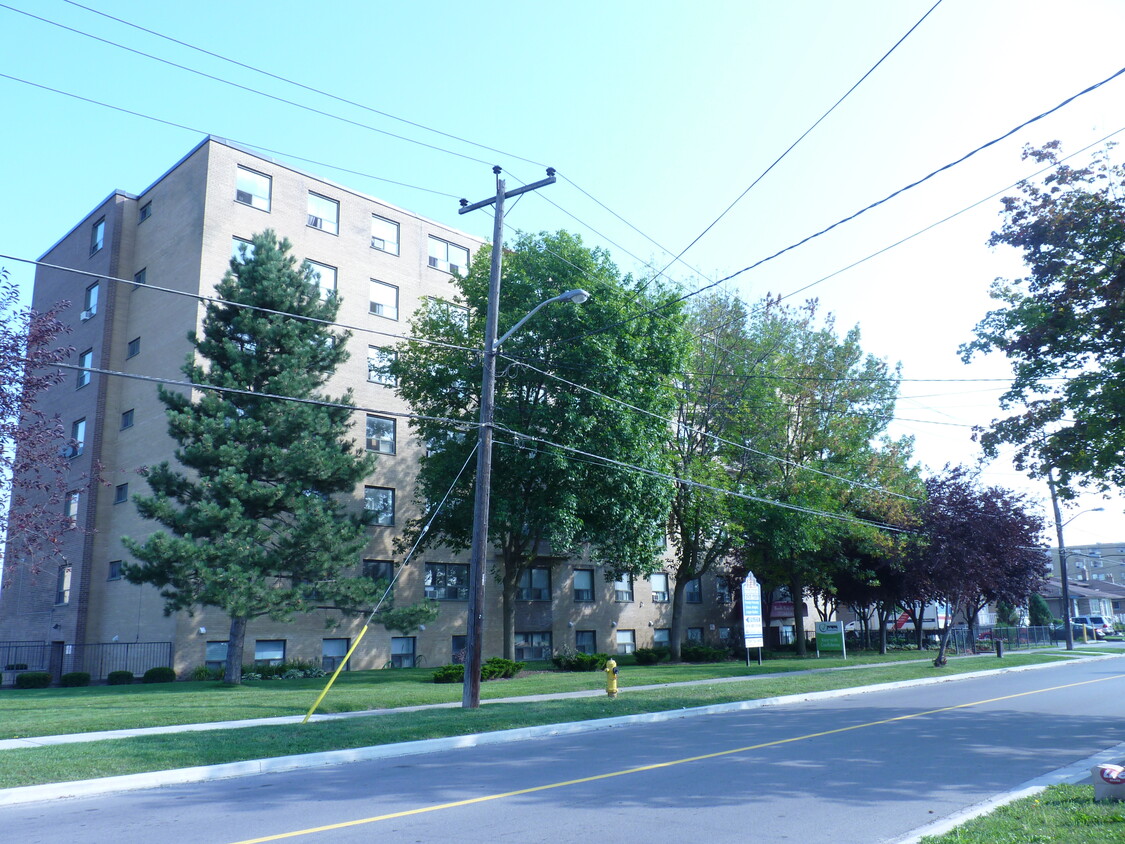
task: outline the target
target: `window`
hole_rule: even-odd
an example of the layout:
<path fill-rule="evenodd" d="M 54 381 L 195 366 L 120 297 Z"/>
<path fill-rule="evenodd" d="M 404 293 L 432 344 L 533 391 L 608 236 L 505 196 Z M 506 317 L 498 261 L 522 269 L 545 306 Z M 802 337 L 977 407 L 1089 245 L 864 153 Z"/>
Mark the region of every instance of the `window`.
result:
<path fill-rule="evenodd" d="M 469 259 L 469 253 L 468 249 L 447 242 L 431 236 L 429 240 L 429 256 L 428 260 L 429 266 L 448 272 L 462 275 L 466 273 Z"/>
<path fill-rule="evenodd" d="M 730 584 L 725 577 L 716 578 L 716 600 L 718 604 L 732 604 L 734 599 L 732 590 Z"/>
<path fill-rule="evenodd" d="M 371 487 L 365 487 L 364 494 L 364 510 L 373 515 L 370 524 L 382 526 L 394 526 L 395 490 L 391 488 Z"/>
<path fill-rule="evenodd" d="M 389 585 L 392 581 L 394 577 L 394 566 L 392 561 L 369 559 L 365 559 L 362 563 L 362 576 L 377 582 L 382 582 Z"/>
<path fill-rule="evenodd" d="M 649 576 L 652 592 L 652 601 L 655 603 L 663 603 L 669 601 L 668 576 L 666 573 L 656 573 Z"/>
<path fill-rule="evenodd" d="M 139 218 L 138 222 L 141 223 L 148 219 L 152 214 L 152 202 L 151 200 L 140 207 L 138 216 Z"/>
<path fill-rule="evenodd" d="M 369 346 L 368 351 L 368 382 L 375 383 L 393 387 L 397 385 L 397 380 L 388 368 L 397 360 L 397 354 L 394 350 L 384 349 L 379 347 Z"/>
<path fill-rule="evenodd" d="M 322 670 L 333 672 L 341 665 L 350 645 L 350 640 L 346 638 L 328 638 L 322 640 Z"/>
<path fill-rule="evenodd" d="M 79 389 L 87 385 L 91 379 L 91 374 L 88 370 L 92 365 L 92 349 L 88 349 L 79 355 L 78 364 L 82 369 L 77 373 L 77 378 L 76 389 Z"/>
<path fill-rule="evenodd" d="M 205 664 L 207 668 L 212 670 L 224 668 L 228 649 L 228 641 L 214 641 L 206 643 L 205 654 Z"/>
<path fill-rule="evenodd" d="M 455 635 L 451 636 L 451 662 L 454 664 L 465 664 L 467 646 L 467 635 Z"/>
<path fill-rule="evenodd" d="M 77 491 L 68 492 L 64 504 L 64 514 L 71 528 L 76 527 L 77 523 L 81 493 Z"/>
<path fill-rule="evenodd" d="M 690 643 L 703 644 L 703 627 L 689 627 L 686 631 L 686 641 Z"/>
<path fill-rule="evenodd" d="M 592 569 L 576 569 L 574 572 L 574 600 L 577 602 L 589 602 L 594 600 L 594 573 Z"/>
<path fill-rule="evenodd" d="M 685 584 L 685 601 L 688 603 L 702 603 L 702 591 L 700 578 L 696 578 L 689 581 Z"/>
<path fill-rule="evenodd" d="M 370 285 L 370 303 L 369 310 L 371 314 L 394 320 L 398 320 L 398 287 L 372 279 Z"/>
<path fill-rule="evenodd" d="M 469 310 L 467 306 L 458 305 L 433 297 L 425 297 L 428 301 L 429 311 L 434 314 L 441 314 L 451 323 L 463 331 L 467 331 L 469 323 Z"/>
<path fill-rule="evenodd" d="M 575 633 L 575 650 L 580 653 L 591 654 L 596 653 L 596 631 L 592 630 L 577 630 Z"/>
<path fill-rule="evenodd" d="M 469 564 L 445 563 L 425 563 L 424 594 L 427 599 L 468 601 L 469 585 Z"/>
<path fill-rule="evenodd" d="M 94 224 L 91 231 L 90 254 L 92 256 L 101 250 L 104 246 L 105 224 L 105 218 L 103 217 Z"/>
<path fill-rule="evenodd" d="M 551 601 L 551 586 L 550 569 L 543 567 L 534 567 L 523 570 L 519 578 L 517 600 L 540 601 Z"/>
<path fill-rule="evenodd" d="M 286 640 L 256 640 L 255 647 L 254 664 L 274 666 L 282 664 L 285 660 Z"/>
<path fill-rule="evenodd" d="M 413 668 L 415 664 L 415 637 L 391 637 L 391 665 L 396 668 Z"/>
<path fill-rule="evenodd" d="M 147 284 L 147 268 L 143 268 L 134 274 L 134 280 L 135 284 L 139 285 L 143 285 Z"/>
<path fill-rule="evenodd" d="M 515 632 L 515 661 L 544 660 L 550 659 L 552 652 L 550 632 Z"/>
<path fill-rule="evenodd" d="M 122 484 L 116 485 L 114 492 L 114 504 L 120 504 L 128 501 L 128 483 L 124 483 Z"/>
<path fill-rule="evenodd" d="M 266 211 L 270 211 L 271 183 L 271 177 L 239 166 L 236 175 L 236 201 Z"/>
<path fill-rule="evenodd" d="M 130 409 L 123 412 L 121 416 L 121 428 L 122 430 L 130 428 L 134 425 L 134 409 Z"/>
<path fill-rule="evenodd" d="M 107 580 L 111 581 L 120 580 L 122 576 L 121 571 L 122 560 L 115 560 L 108 563 L 107 574 Z"/>
<path fill-rule="evenodd" d="M 332 234 L 338 234 L 339 212 L 339 202 L 310 192 L 308 196 L 308 211 L 307 222 L 308 226 L 322 230 Z"/>
<path fill-rule="evenodd" d="M 366 418 L 366 449 L 372 451 L 384 454 L 396 454 L 396 423 L 394 419 L 368 414 Z"/>
<path fill-rule="evenodd" d="M 633 593 L 633 583 L 631 575 L 625 574 L 614 581 L 615 601 L 622 602 L 632 602 L 634 598 Z"/>
<path fill-rule="evenodd" d="M 72 456 L 80 456 L 84 451 L 84 445 L 86 430 L 86 420 L 83 418 L 73 422 L 71 431 L 72 449 Z"/>
<path fill-rule="evenodd" d="M 395 222 L 373 215 L 371 225 L 371 244 L 372 248 L 395 255 L 399 255 L 399 224 Z"/>
<path fill-rule="evenodd" d="M 238 263 L 245 263 L 249 260 L 253 260 L 255 253 L 255 247 L 252 242 L 236 237 L 232 238 L 232 259 Z"/>
<path fill-rule="evenodd" d="M 69 565 L 59 566 L 57 575 L 55 605 L 64 605 L 69 603 L 72 575 L 72 567 Z"/>
<path fill-rule="evenodd" d="M 721 642 L 729 642 L 732 638 L 732 627 L 718 627 L 718 637 Z"/>
<path fill-rule="evenodd" d="M 308 260 L 314 279 L 320 287 L 321 297 L 326 299 L 337 291 L 337 269 L 333 267 Z"/>
<path fill-rule="evenodd" d="M 635 640 L 635 630 L 622 630 L 620 629 L 616 631 L 616 654 L 630 654 L 634 652 L 636 647 Z"/>
<path fill-rule="evenodd" d="M 97 314 L 99 293 L 99 283 L 95 282 L 86 288 L 84 296 L 83 310 L 80 315 L 81 321 L 87 321 Z"/>
<path fill-rule="evenodd" d="M 141 339 L 138 337 L 129 341 L 127 345 L 127 358 L 132 358 L 140 353 Z"/>
<path fill-rule="evenodd" d="M 670 628 L 656 628 L 654 630 L 653 647 L 670 647 Z"/>

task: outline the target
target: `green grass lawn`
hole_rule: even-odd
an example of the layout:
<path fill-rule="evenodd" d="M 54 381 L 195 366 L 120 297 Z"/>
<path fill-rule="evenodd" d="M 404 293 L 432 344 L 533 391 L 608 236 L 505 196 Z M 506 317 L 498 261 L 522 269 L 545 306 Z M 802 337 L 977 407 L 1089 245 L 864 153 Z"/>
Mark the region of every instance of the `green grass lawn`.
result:
<path fill-rule="evenodd" d="M 922 844 L 1059 844 L 1106 844 L 1125 840 L 1125 804 L 1116 802 L 1095 802 L 1093 785 L 1055 785 L 1036 796 L 1011 803 L 987 815 L 972 820 L 943 836 L 929 836 L 922 839 Z"/>
<path fill-rule="evenodd" d="M 1066 659 L 1057 653 L 955 659 L 945 669 L 935 669 L 928 660 L 893 658 L 889 664 L 865 664 L 850 658 L 846 664 L 854 670 L 799 673 L 808 669 L 846 666 L 842 659 L 770 660 L 762 668 L 736 663 L 626 667 L 621 676 L 621 695 L 614 701 L 603 696 L 482 706 L 479 710 L 435 709 L 302 725 L 268 726 L 161 735 L 2 751 L 0 788 L 315 752 L 665 710 L 978 671 Z M 306 711 L 324 685 L 324 680 L 253 682 L 240 687 L 224 687 L 217 683 L 180 683 L 164 685 L 46 690 L 7 690 L 0 694 L 0 723 L 5 737 L 300 714 Z M 321 711 L 348 711 L 460 700 L 461 686 L 432 684 L 430 669 L 360 672 L 341 676 Z M 482 684 L 482 699 L 603 688 L 604 674 L 544 672 Z M 751 676 L 781 671 L 789 673 L 742 683 L 718 682 L 629 691 L 640 685 Z"/>

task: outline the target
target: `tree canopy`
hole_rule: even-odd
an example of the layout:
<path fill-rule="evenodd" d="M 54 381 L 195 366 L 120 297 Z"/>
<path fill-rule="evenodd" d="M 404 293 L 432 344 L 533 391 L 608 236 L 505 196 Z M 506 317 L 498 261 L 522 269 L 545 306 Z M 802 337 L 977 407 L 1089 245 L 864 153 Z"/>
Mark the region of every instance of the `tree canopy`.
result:
<path fill-rule="evenodd" d="M 183 471 L 165 462 L 145 472 L 153 495 L 134 497 L 139 513 L 165 527 L 142 541 L 126 539 L 127 548 L 142 562 L 124 567 L 129 581 L 159 586 L 168 613 L 201 605 L 221 608 L 232 617 L 225 681 L 239 683 L 246 622 L 261 615 L 280 620 L 324 606 L 355 612 L 375 605 L 381 586 L 358 572 L 360 554 L 368 540 L 366 512 L 350 513 L 347 504 L 357 485 L 373 468 L 373 458 L 355 445 L 349 431 L 353 414 L 350 394 L 330 398 L 321 389 L 346 356 L 347 333 L 329 329 L 340 305 L 335 295 L 322 299 L 314 272 L 289 254 L 290 244 L 267 231 L 252 238 L 253 247 L 234 259 L 215 292 L 221 301 L 207 304 L 201 336 L 189 335 L 195 350 L 183 370 L 201 388 L 196 396 L 161 388 L 159 395 L 167 410 L 169 433 L 179 445 L 174 454 Z"/>
<path fill-rule="evenodd" d="M 1053 467 L 1058 470 L 1060 492 L 1071 497 L 1076 486 L 1091 485 L 1102 490 L 1125 484 L 1125 194 L 1125 166 L 1112 163 L 1106 149 L 1084 167 L 1072 167 L 1061 160 L 1058 141 L 1038 149 L 1026 148 L 1023 157 L 1056 165 L 1041 184 L 1027 180 L 1019 185 L 1019 195 L 1004 198 L 1004 222 L 988 243 L 1019 248 L 1030 274 L 1016 280 L 996 279 L 990 295 L 1003 305 L 987 314 L 976 328 L 977 339 L 961 348 L 964 359 L 998 349 L 1013 363 L 1014 381 L 1000 403 L 1011 414 L 994 422 L 981 438 L 987 452 L 994 455 L 1001 444 L 1016 445 L 1016 466 L 1038 477 Z"/>
<path fill-rule="evenodd" d="M 498 364 L 489 535 L 498 557 L 492 574 L 503 584 L 505 656 L 512 657 L 516 598 L 523 573 L 531 566 L 550 567 L 555 560 L 585 550 L 611 573 L 647 574 L 658 560 L 672 486 L 666 480 L 589 457 L 596 454 L 655 471 L 666 470 L 662 449 L 672 405 L 668 381 L 679 370 L 683 347 L 678 308 L 659 284 L 623 277 L 603 250 L 586 248 L 577 236 L 560 232 L 521 235 L 505 248 L 500 298 L 499 335 L 539 304 L 567 289 L 584 288 L 591 296 L 584 305 L 554 304 L 534 316 L 501 347 Z M 427 447 L 418 475 L 417 494 L 427 521 L 445 500 L 423 542 L 464 550 L 470 546 L 473 520 L 472 482 L 453 483 L 475 446 L 481 384 L 481 356 L 490 267 L 490 249 L 485 247 L 474 257 L 467 276 L 454 278 L 451 301 L 428 300 L 410 321 L 414 340 L 400 344 L 388 369 L 416 413 L 410 425 Z M 406 529 L 407 542 L 417 538 L 423 519 Z M 651 414 L 625 408 L 621 401 Z"/>

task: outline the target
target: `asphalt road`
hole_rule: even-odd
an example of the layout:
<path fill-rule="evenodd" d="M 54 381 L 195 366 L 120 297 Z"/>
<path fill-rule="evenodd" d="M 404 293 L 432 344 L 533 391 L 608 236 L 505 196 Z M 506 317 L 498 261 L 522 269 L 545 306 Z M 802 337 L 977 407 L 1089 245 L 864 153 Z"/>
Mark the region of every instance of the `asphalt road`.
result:
<path fill-rule="evenodd" d="M 914 829 L 1124 741 L 1125 660 L 1111 659 L 941 684 L 558 737 L 194 785 L 0 808 L 0 840 L 19 843 L 224 844 L 280 840 L 314 844 L 345 842 L 646 842 L 881 842 L 898 840 Z"/>

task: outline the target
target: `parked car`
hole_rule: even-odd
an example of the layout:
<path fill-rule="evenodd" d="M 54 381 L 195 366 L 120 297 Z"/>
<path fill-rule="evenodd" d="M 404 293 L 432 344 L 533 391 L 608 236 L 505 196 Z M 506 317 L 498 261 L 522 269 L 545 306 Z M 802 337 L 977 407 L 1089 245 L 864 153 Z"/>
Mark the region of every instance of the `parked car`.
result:
<path fill-rule="evenodd" d="M 1103 638 L 1106 636 L 1114 634 L 1115 629 L 1112 623 L 1102 615 L 1087 615 L 1072 618 L 1072 624 L 1081 624 L 1093 627 L 1098 634 L 1098 638 Z"/>
<path fill-rule="evenodd" d="M 1085 639 L 1089 641 L 1094 641 L 1099 638 L 1103 638 L 1093 626 L 1086 624 L 1082 624 L 1072 621 L 1072 634 L 1074 641 L 1080 642 L 1084 639 L 1083 630 L 1085 630 Z M 1051 636 L 1054 641 L 1061 641 L 1065 640 L 1065 627 L 1061 624 L 1051 627 Z"/>

